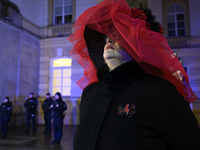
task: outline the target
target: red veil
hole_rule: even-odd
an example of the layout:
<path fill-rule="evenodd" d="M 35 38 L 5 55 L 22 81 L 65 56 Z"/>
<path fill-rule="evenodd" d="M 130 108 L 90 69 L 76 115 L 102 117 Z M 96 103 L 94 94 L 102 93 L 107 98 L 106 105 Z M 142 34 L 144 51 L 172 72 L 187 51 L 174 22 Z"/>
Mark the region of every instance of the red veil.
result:
<path fill-rule="evenodd" d="M 152 31 L 147 29 L 145 21 L 141 19 L 135 18 L 134 11 L 132 11 L 124 0 L 105 0 L 99 4 L 88 9 L 78 18 L 73 27 L 74 32 L 68 39 L 74 45 L 70 53 L 75 60 L 84 68 L 84 76 L 76 83 L 82 88 L 94 82 L 98 82 L 96 74 L 96 69 L 94 64 L 89 55 L 88 48 L 84 37 L 84 33 L 86 26 L 99 32 L 109 36 L 116 41 L 123 47 L 124 47 L 131 57 L 136 60 L 146 74 L 150 74 L 167 80 L 174 84 L 179 93 L 190 103 L 197 99 L 189 85 L 189 81 L 188 76 L 177 57 L 175 57 L 164 36 L 160 33 Z M 96 34 L 90 34 L 87 36 L 99 36 Z M 94 51 L 99 51 L 98 45 Z"/>

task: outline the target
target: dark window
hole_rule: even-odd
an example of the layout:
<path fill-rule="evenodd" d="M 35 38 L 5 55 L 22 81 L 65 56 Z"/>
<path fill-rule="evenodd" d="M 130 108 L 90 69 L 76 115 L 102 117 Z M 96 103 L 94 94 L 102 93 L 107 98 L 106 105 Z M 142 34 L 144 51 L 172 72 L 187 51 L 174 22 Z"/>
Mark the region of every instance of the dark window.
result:
<path fill-rule="evenodd" d="M 175 36 L 176 34 L 175 35 L 175 30 L 168 30 L 168 36 Z"/>
<path fill-rule="evenodd" d="M 182 29 L 178 30 L 178 36 L 184 36 L 185 34 L 185 29 Z"/>
<path fill-rule="evenodd" d="M 71 23 L 72 21 L 72 0 L 54 0 L 54 23 L 57 24 Z"/>
<path fill-rule="evenodd" d="M 185 23 L 183 22 L 178 22 L 177 24 L 177 28 L 184 28 L 185 27 Z"/>
<path fill-rule="evenodd" d="M 178 14 L 177 17 L 177 21 L 181 21 L 184 20 L 184 14 Z"/>
<path fill-rule="evenodd" d="M 72 15 L 66 15 L 65 18 L 65 23 L 69 23 L 72 22 Z"/>
<path fill-rule="evenodd" d="M 175 23 L 168 23 L 168 29 L 175 29 Z"/>
<path fill-rule="evenodd" d="M 62 24 L 62 16 L 56 16 L 55 19 L 55 24 Z"/>
<path fill-rule="evenodd" d="M 168 37 L 185 36 L 185 23 L 184 8 L 179 4 L 175 3 L 171 5 L 170 5 L 167 10 L 167 25 L 168 33 Z"/>

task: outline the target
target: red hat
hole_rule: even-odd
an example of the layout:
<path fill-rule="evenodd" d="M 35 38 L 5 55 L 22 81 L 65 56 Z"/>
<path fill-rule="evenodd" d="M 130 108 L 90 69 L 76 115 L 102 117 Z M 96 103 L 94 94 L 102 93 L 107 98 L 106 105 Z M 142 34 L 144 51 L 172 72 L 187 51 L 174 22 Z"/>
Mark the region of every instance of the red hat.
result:
<path fill-rule="evenodd" d="M 94 82 L 99 82 L 96 75 L 97 69 L 103 65 L 103 42 L 105 35 L 107 35 L 119 43 L 129 54 L 133 59 L 137 61 L 141 68 L 143 69 L 144 73 L 153 75 L 157 77 L 165 79 L 171 82 L 175 86 L 178 91 L 187 101 L 191 103 L 197 99 L 189 85 L 189 81 L 188 76 L 177 57 L 173 53 L 167 42 L 166 38 L 162 34 L 162 27 L 159 28 L 161 33 L 150 30 L 149 25 L 144 14 L 137 9 L 130 9 L 127 3 L 123 0 L 104 0 L 104 1 L 95 6 L 92 7 L 87 10 L 78 18 L 73 27 L 74 33 L 67 39 L 74 45 L 70 53 L 75 60 L 84 68 L 84 76 L 76 83 L 82 88 Z"/>

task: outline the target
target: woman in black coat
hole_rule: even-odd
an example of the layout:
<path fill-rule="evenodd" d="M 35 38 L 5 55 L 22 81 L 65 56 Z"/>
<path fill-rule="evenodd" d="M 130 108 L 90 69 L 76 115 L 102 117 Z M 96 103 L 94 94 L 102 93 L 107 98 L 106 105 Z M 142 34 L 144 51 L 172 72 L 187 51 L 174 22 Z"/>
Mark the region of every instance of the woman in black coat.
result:
<path fill-rule="evenodd" d="M 1 104 L 0 109 L 0 115 L 1 131 L 2 135 L 1 138 L 6 138 L 8 131 L 8 124 L 10 120 L 10 115 L 13 109 L 13 107 L 12 102 L 9 101 L 9 97 L 5 97 L 4 100 L 5 101 Z"/>
<path fill-rule="evenodd" d="M 63 133 L 62 129 L 63 125 L 63 122 L 64 116 L 63 112 L 67 110 L 67 106 L 65 102 L 62 99 L 61 93 L 57 92 L 55 95 L 55 102 L 51 105 L 53 112 L 52 119 L 53 117 L 53 122 L 54 136 L 54 140 L 50 143 L 55 144 L 60 144 L 60 141 L 62 137 Z"/>
<path fill-rule="evenodd" d="M 141 8 L 139 9 L 130 9 L 124 0 L 104 0 L 103 2 L 85 11 L 77 20 L 74 26 L 75 32 L 68 38 L 74 45 L 71 54 L 85 69 L 84 76 L 77 84 L 84 89 L 82 95 L 80 107 L 80 123 L 74 137 L 74 149 L 77 150 L 196 150 L 200 149 L 200 131 L 195 117 L 189 106 L 189 102 L 192 102 L 197 99 L 189 85 L 188 77 L 182 66 L 169 47 L 166 40 L 162 35 L 163 31 L 159 23 L 155 22 L 150 10 Z M 183 85 L 182 81 L 186 82 Z"/>

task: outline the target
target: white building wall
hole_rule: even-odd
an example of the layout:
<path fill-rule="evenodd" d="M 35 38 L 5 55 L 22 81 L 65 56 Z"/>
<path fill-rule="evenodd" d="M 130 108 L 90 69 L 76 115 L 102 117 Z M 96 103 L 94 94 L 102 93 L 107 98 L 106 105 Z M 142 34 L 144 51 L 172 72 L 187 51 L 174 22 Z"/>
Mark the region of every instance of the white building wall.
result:
<path fill-rule="evenodd" d="M 21 14 L 23 16 L 22 27 L 30 31 L 35 34 L 40 35 L 48 31 L 44 30 L 39 30 L 39 27 L 44 27 L 48 25 L 48 0 L 9 0 L 11 1 L 18 6 Z"/>
<path fill-rule="evenodd" d="M 191 36 L 200 36 L 200 16 L 199 18 L 200 14 L 200 10 L 199 8 L 200 4 L 200 0 L 189 0 L 189 8 L 190 20 L 190 24 Z"/>
<path fill-rule="evenodd" d="M 160 23 L 162 25 L 163 25 L 162 14 L 162 0 L 148 0 L 148 7 L 152 10 L 152 14 L 156 16 L 156 21 Z"/>
<path fill-rule="evenodd" d="M 39 27 L 43 27 L 48 25 L 48 0 L 40 0 L 39 9 L 39 16 L 38 21 L 39 19 L 38 25 Z"/>
<path fill-rule="evenodd" d="M 0 77 L 0 99 L 2 100 L 4 96 L 9 96 L 11 101 L 13 104 L 13 114 L 10 125 L 13 126 L 24 126 L 25 122 L 25 110 L 24 105 L 26 98 L 27 100 L 29 92 L 34 92 L 37 98 L 38 85 L 39 81 L 39 68 L 40 46 L 40 38 L 29 32 L 21 28 L 14 24 L 10 23 L 6 21 L 5 22 L 1 20 L 0 23 L 0 35 L 4 35 L 0 37 L 0 48 L 1 46 L 0 55 L 0 68 L 1 72 Z"/>
<path fill-rule="evenodd" d="M 39 26 L 39 19 L 38 21 L 39 16 L 40 0 L 9 0 L 18 6 L 20 10 L 20 12 L 23 16 L 25 18 L 34 24 L 37 24 L 35 25 Z"/>
<path fill-rule="evenodd" d="M 99 0 L 86 0 L 88 1 L 80 0 L 76 0 L 76 21 L 77 19 L 84 11 L 93 6 L 97 4 Z"/>
<path fill-rule="evenodd" d="M 38 35 L 39 33 L 39 27 L 38 29 L 39 23 L 39 17 L 40 9 L 39 11 L 40 5 L 39 7 L 40 3 L 40 0 L 9 0 L 18 6 L 20 11 L 20 13 L 23 17 L 22 23 L 22 27 L 28 30 L 33 33 Z"/>

